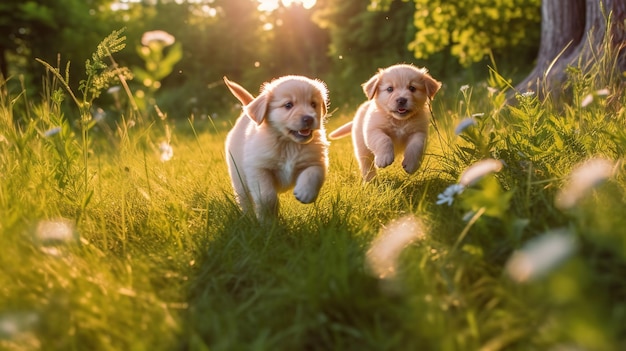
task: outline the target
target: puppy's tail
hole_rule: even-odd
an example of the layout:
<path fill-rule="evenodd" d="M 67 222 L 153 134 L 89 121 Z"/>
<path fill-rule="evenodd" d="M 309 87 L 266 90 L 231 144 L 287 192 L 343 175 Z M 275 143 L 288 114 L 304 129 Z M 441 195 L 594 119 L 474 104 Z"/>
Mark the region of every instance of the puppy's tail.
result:
<path fill-rule="evenodd" d="M 251 94 L 244 88 L 238 84 L 229 80 L 225 75 L 223 79 L 226 85 L 230 91 L 244 106 L 247 105 L 254 100 L 254 96 Z"/>
<path fill-rule="evenodd" d="M 352 121 L 350 122 L 345 124 L 333 131 L 328 135 L 329 139 L 333 140 L 341 138 L 346 136 L 350 134 L 352 129 L 353 122 Z"/>

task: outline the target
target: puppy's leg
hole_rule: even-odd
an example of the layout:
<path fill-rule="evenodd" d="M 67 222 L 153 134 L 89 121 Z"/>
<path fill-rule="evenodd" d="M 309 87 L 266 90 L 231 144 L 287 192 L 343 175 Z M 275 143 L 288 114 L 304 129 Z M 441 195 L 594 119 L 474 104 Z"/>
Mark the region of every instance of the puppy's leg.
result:
<path fill-rule="evenodd" d="M 323 166 L 312 166 L 304 169 L 297 177 L 293 193 L 297 200 L 305 204 L 312 203 L 317 197 L 325 179 L 325 174 Z"/>
<path fill-rule="evenodd" d="M 426 141 L 427 137 L 425 133 L 414 133 L 409 140 L 405 149 L 402 165 L 405 171 L 409 174 L 413 174 L 420 167 L 426 145 Z"/>
<path fill-rule="evenodd" d="M 365 143 L 364 137 L 362 133 L 357 131 L 359 131 L 361 127 L 359 124 L 358 128 L 353 128 L 353 145 L 354 151 L 359 167 L 363 180 L 366 182 L 370 181 L 376 174 L 376 170 L 374 166 L 374 156 L 368 148 Z"/>
<path fill-rule="evenodd" d="M 376 176 L 376 169 L 374 165 L 374 156 L 371 152 L 367 152 L 358 156 L 359 167 L 361 172 L 362 177 L 365 182 L 369 182 L 373 178 Z"/>
<path fill-rule="evenodd" d="M 363 127 L 362 123 L 355 123 L 355 125 L 352 129 L 352 145 L 354 148 L 354 156 L 356 156 L 356 159 L 359 164 L 359 169 L 361 172 L 361 176 L 365 182 L 369 182 L 373 178 L 376 176 L 376 169 L 374 166 L 374 154 L 369 150 L 365 144 L 365 138 L 361 129 Z"/>
<path fill-rule="evenodd" d="M 380 130 L 369 130 L 365 138 L 365 143 L 368 149 L 370 149 L 374 155 L 374 161 L 375 165 L 379 168 L 384 168 L 392 164 L 395 158 L 394 151 L 393 142 L 391 138 Z"/>
<path fill-rule="evenodd" d="M 248 188 L 254 204 L 257 218 L 262 219 L 272 216 L 276 216 L 278 213 L 278 197 L 273 176 L 269 171 L 260 169 L 255 170 L 249 170 L 246 174 L 248 181 Z"/>
<path fill-rule="evenodd" d="M 235 194 L 235 200 L 242 210 L 243 213 L 247 213 L 251 208 L 251 199 L 249 195 L 245 186 L 245 180 L 242 173 L 242 169 L 240 169 L 238 164 L 235 162 L 235 158 L 231 152 L 230 141 L 227 142 L 226 152 L 227 164 L 232 186 Z"/>
<path fill-rule="evenodd" d="M 234 189 L 236 202 L 240 207 L 244 214 L 249 212 L 251 208 L 251 199 L 243 184 L 238 180 L 233 180 L 232 184 Z"/>

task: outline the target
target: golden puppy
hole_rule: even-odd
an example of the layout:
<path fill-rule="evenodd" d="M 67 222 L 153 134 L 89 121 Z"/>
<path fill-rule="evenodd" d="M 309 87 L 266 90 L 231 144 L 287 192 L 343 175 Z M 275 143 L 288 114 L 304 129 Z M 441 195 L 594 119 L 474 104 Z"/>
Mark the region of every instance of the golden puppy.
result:
<path fill-rule="evenodd" d="M 381 69 L 362 86 L 368 100 L 359 107 L 353 120 L 329 134 L 330 139 L 340 138 L 352 132 L 354 150 L 364 181 L 369 181 L 377 174 L 374 165 L 379 168 L 384 168 L 392 164 L 396 153 L 405 152 L 402 164 L 405 171 L 410 174 L 414 173 L 420 166 L 426 144 L 430 115 L 429 105 L 430 101 L 441 87 L 441 83 L 432 78 L 425 68 L 419 68 L 406 64 L 400 64 Z"/>
<path fill-rule="evenodd" d="M 326 176 L 328 165 L 328 144 L 324 129 L 324 118 L 327 112 L 328 92 L 323 82 L 300 76 L 285 76 L 263 85 L 259 96 L 255 98 L 241 86 L 223 78 L 230 91 L 244 104 L 244 111 L 226 138 L 226 155 L 229 171 L 237 202 L 244 212 L 254 210 L 258 218 L 262 219 L 270 215 L 276 215 L 278 211 L 278 194 L 292 188 L 295 196 L 301 203 L 311 203 L 316 199 Z"/>

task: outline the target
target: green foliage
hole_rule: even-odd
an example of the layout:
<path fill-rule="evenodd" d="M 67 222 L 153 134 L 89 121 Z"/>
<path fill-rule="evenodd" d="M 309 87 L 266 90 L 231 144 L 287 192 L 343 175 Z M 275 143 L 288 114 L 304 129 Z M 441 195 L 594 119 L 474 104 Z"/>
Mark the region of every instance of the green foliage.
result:
<path fill-rule="evenodd" d="M 487 82 L 463 86 L 457 93 L 450 88 L 434 101 L 435 123 L 421 171 L 408 177 L 398 163 L 380 172 L 375 182 L 361 185 L 350 140 L 338 140 L 330 146 L 330 169 L 320 197 L 312 206 L 298 203 L 289 192 L 281 196 L 281 217 L 263 224 L 241 213 L 235 205 L 222 150 L 231 119 L 190 120 L 169 126 L 164 119 L 138 124 L 122 123 L 140 118 L 135 110 L 129 110 L 112 131 L 85 114 L 96 93 L 93 77 L 117 68 L 107 51 L 124 43 L 117 31 L 102 43 L 87 68 L 83 102 L 72 93 L 68 64 L 64 71 L 41 61 L 48 70 L 42 101 L 30 102 L 25 92 L 11 93 L 5 80 L 0 82 L 0 272 L 0 349 L 156 350 L 167 349 L 220 350 L 256 349 L 263 350 L 540 350 L 566 347 L 594 350 L 626 349 L 626 284 L 622 276 L 626 265 L 624 156 L 626 148 L 626 99 L 615 83 L 598 92 L 597 80 L 572 68 L 568 85 L 576 98 L 571 105 L 539 101 L 533 93 L 519 96 L 515 107 L 503 104 L 510 84 L 494 68 Z M 592 183 L 570 208 L 557 207 L 555 200 L 575 178 L 571 172 L 584 160 L 600 157 L 611 163 L 611 173 Z M 389 276 L 374 274 L 372 253 L 376 243 L 394 236 L 390 228 L 406 217 L 420 224 L 397 234 L 414 236 L 394 249 L 398 255 L 381 267 Z M 484 159 L 503 160 L 455 190 L 450 203 L 437 204 L 438 196 Z M 61 109 L 67 93 L 76 101 L 84 123 L 73 125 Z M 345 113 L 328 121 L 329 130 L 352 117 Z M 453 125 L 467 117 L 473 122 L 453 132 Z M 164 144 L 174 149 L 174 158 L 163 158 Z M 556 238 L 557 247 L 545 245 Z"/>
<path fill-rule="evenodd" d="M 141 47 L 141 37 L 146 31 L 163 30 L 176 37 L 176 45 L 163 51 L 165 56 L 173 55 L 158 67 L 158 79 L 146 58 L 154 62 L 154 53 L 138 54 L 135 50 L 119 52 L 115 57 L 122 66 L 131 67 L 138 78 L 135 82 L 165 111 L 182 111 L 176 118 L 182 118 L 189 113 L 202 117 L 226 112 L 233 103 L 224 92 L 221 78 L 226 75 L 254 91 L 266 80 L 285 74 L 301 74 L 323 79 L 334 90 L 332 101 L 343 104 L 364 99 L 359 85 L 368 79 L 378 68 L 401 62 L 406 62 L 428 67 L 439 78 L 458 77 L 463 68 L 453 59 L 458 55 L 464 55 L 463 64 L 468 64 L 494 50 L 499 61 L 508 62 L 518 71 L 527 69 L 538 45 L 538 1 L 479 2 L 475 7 L 480 14 L 463 16 L 462 11 L 470 12 L 475 3 L 429 2 L 418 9 L 435 12 L 437 5 L 442 8 L 453 7 L 459 16 L 452 18 L 436 16 L 437 22 L 429 17 L 416 16 L 416 2 L 393 0 L 378 2 L 379 6 L 368 6 L 369 2 L 328 0 L 319 0 L 310 11 L 296 4 L 290 6 L 280 5 L 274 12 L 259 12 L 257 0 L 167 1 L 118 3 L 108 0 L 46 0 L 37 2 L 9 3 L 0 5 L 0 26 L 8 35 L 0 39 L 0 48 L 5 50 L 6 63 L 0 60 L 0 68 L 6 64 L 5 76 L 24 75 L 29 86 L 28 95 L 37 97 L 41 68 L 33 58 L 39 58 L 48 63 L 93 61 L 91 49 L 114 28 L 126 27 L 127 42 L 132 48 Z M 105 94 L 95 101 L 106 110 L 113 104 L 111 97 Z M 471 37 L 469 41 L 442 43 L 454 31 L 459 38 Z M 80 84 L 80 76 L 72 75 L 71 87 Z M 144 81 L 160 86 L 141 87 Z"/>
<path fill-rule="evenodd" d="M 146 32 L 142 38 L 142 45 L 135 50 L 145 63 L 145 68 L 133 67 L 133 71 L 136 77 L 147 90 L 147 92 L 142 89 L 137 91 L 135 95 L 138 105 L 142 111 L 147 111 L 148 107 L 155 105 L 154 94 L 161 86 L 161 81 L 172 73 L 175 65 L 181 60 L 183 55 L 182 46 L 180 42 L 175 42 L 175 38 L 168 33 L 161 31 L 155 31 L 151 32 Z"/>
<path fill-rule="evenodd" d="M 441 51 L 450 50 L 451 54 L 464 66 L 480 61 L 492 52 L 502 53 L 520 46 L 528 46 L 533 47 L 538 38 L 538 32 L 530 29 L 538 27 L 540 20 L 540 0 L 473 0 L 469 1 L 421 0 L 413 0 L 415 5 L 414 24 L 416 28 L 416 34 L 408 45 L 410 49 L 418 59 L 425 59 Z M 372 1 L 373 8 L 381 8 L 388 7 L 393 1 Z"/>
<path fill-rule="evenodd" d="M 67 182 L 74 184 L 71 198 L 81 198 L 81 213 L 91 198 L 93 191 L 89 185 L 90 176 L 88 160 L 92 145 L 92 140 L 89 133 L 98 121 L 93 118 L 93 102 L 100 94 L 102 90 L 107 88 L 114 82 L 119 81 L 127 87 L 126 80 L 132 78 L 130 71 L 126 67 L 118 67 L 111 54 L 118 52 L 124 48 L 125 37 L 119 37 L 123 30 L 114 31 L 101 42 L 92 56 L 92 61 L 87 60 L 85 64 L 86 79 L 82 80 L 79 88 L 83 94 L 82 101 L 77 98 L 70 85 L 69 70 L 70 66 L 69 61 L 66 67 L 64 77 L 60 72 L 60 68 L 55 68 L 45 61 L 37 59 L 48 71 L 53 76 L 45 82 L 49 99 L 44 101 L 41 105 L 42 110 L 39 118 L 47 123 L 49 130 L 58 129 L 60 141 L 54 141 L 47 146 L 56 152 L 56 164 L 55 177 L 62 189 Z M 77 146 L 68 122 L 61 113 L 61 104 L 63 97 L 59 83 L 71 97 L 80 113 L 80 126 L 81 144 Z M 77 167 L 76 163 L 78 154 L 82 155 L 82 182 L 78 184 L 78 174 L 74 171 Z M 105 63 L 103 59 L 109 59 L 112 63 L 111 67 Z M 55 137 L 48 140 L 56 140 Z"/>
<path fill-rule="evenodd" d="M 118 83 L 122 80 L 132 80 L 132 73 L 127 67 L 118 67 L 113 59 L 112 54 L 119 52 L 125 48 L 126 44 L 126 36 L 120 36 L 124 29 L 114 31 L 99 43 L 96 50 L 92 55 L 92 60 L 86 60 L 85 67 L 86 79 L 81 80 L 79 88 L 83 94 L 83 102 L 91 105 L 96 98 L 98 98 L 102 91 L 108 88 L 112 85 Z M 106 64 L 105 60 L 112 61 Z"/>
<path fill-rule="evenodd" d="M 407 47 L 407 42 L 413 37 L 415 33 L 411 20 L 414 10 L 410 3 L 399 1 L 392 1 L 386 11 L 369 11 L 367 2 L 332 0 L 326 0 L 317 8 L 314 19 L 320 26 L 328 31 L 330 38 L 329 54 L 333 63 L 334 73 L 329 75 L 327 80 L 330 85 L 338 87 L 334 96 L 338 96 L 339 102 L 348 99 L 359 101 L 365 99 L 360 85 L 369 79 L 375 73 L 377 69 L 401 62 L 413 62 L 413 56 Z"/>

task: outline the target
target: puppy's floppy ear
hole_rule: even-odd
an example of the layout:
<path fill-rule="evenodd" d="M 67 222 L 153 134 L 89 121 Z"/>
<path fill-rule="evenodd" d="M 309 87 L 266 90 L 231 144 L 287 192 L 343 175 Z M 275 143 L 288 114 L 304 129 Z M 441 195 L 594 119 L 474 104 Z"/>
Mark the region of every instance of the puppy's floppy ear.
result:
<path fill-rule="evenodd" d="M 369 100 L 373 99 L 378 89 L 378 85 L 382 70 L 378 72 L 378 73 L 373 76 L 366 82 L 362 84 L 363 90 L 368 99 Z"/>
<path fill-rule="evenodd" d="M 442 83 L 438 81 L 433 78 L 428 74 L 424 74 L 423 76 L 423 80 L 426 91 L 427 96 L 431 99 L 433 99 L 435 95 L 439 90 L 441 87 Z"/>
<path fill-rule="evenodd" d="M 265 91 L 262 93 L 243 108 L 248 116 L 259 125 L 262 123 L 265 118 L 267 111 L 269 100 L 269 95 L 267 91 Z"/>

